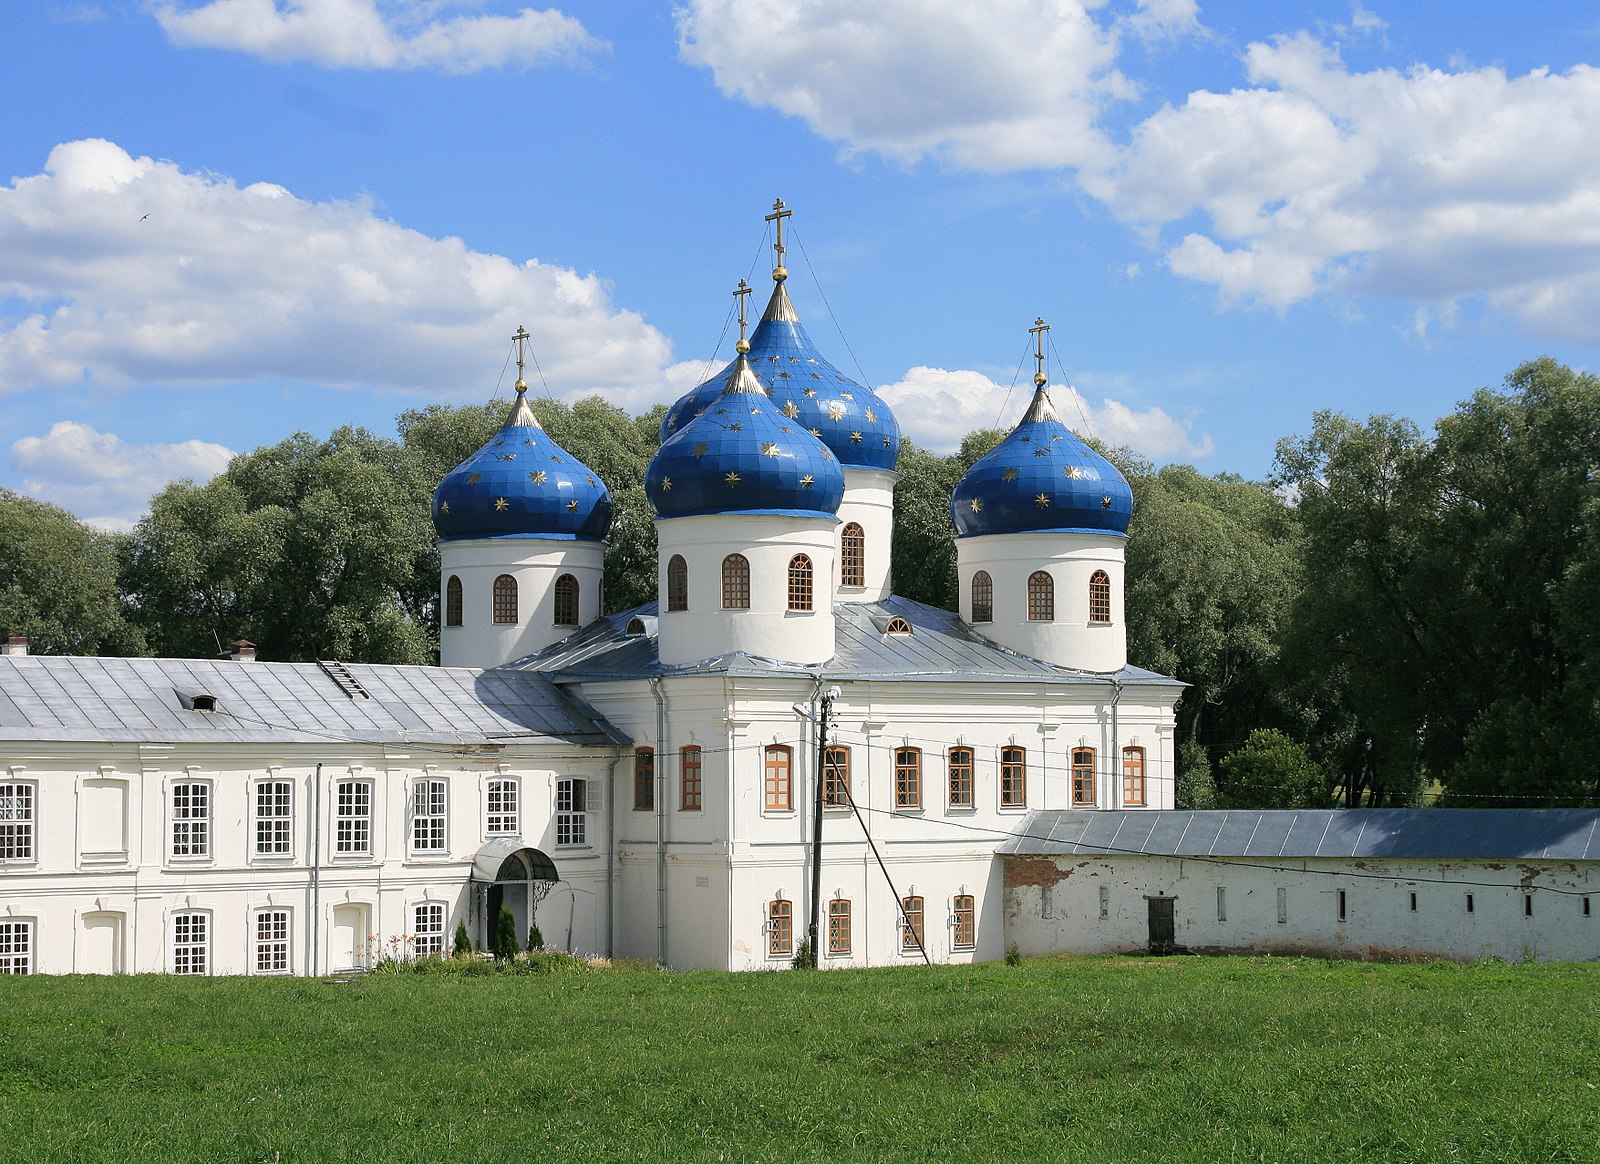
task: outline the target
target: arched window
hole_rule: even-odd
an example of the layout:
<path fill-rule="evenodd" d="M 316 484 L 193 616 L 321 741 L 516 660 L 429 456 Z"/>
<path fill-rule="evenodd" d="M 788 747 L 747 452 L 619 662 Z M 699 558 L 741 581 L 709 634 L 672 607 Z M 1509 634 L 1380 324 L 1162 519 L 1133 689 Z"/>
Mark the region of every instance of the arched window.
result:
<path fill-rule="evenodd" d="M 1001 748 L 1001 772 L 1000 801 L 1002 807 L 1025 807 L 1027 802 L 1026 779 L 1026 752 L 1023 747 L 1012 745 Z"/>
<path fill-rule="evenodd" d="M 735 553 L 727 556 L 722 563 L 722 605 L 724 609 L 748 609 L 750 604 L 750 574 L 749 561 L 741 554 Z"/>
<path fill-rule="evenodd" d="M 823 767 L 823 801 L 825 807 L 847 807 L 850 803 L 850 749 L 846 746 L 830 746 L 824 750 Z"/>
<path fill-rule="evenodd" d="M 1054 613 L 1054 589 L 1052 577 L 1046 571 L 1035 571 L 1028 578 L 1028 621 L 1053 621 Z"/>
<path fill-rule="evenodd" d="M 971 581 L 971 620 L 974 624 L 991 622 L 993 615 L 993 590 L 991 577 L 987 571 L 979 570 L 974 575 Z"/>
<path fill-rule="evenodd" d="M 793 952 L 793 919 L 792 902 L 782 899 L 776 899 L 768 903 L 768 957 L 784 957 L 791 956 Z"/>
<path fill-rule="evenodd" d="M 1072 802 L 1074 806 L 1092 806 L 1095 802 L 1095 751 L 1091 748 L 1077 748 L 1072 750 Z"/>
<path fill-rule="evenodd" d="M 554 625 L 575 627 L 579 625 L 579 585 L 577 580 L 572 574 L 562 574 L 556 581 L 554 588 Z"/>
<path fill-rule="evenodd" d="M 865 553 L 865 539 L 863 527 L 859 523 L 849 522 L 843 528 L 841 539 L 841 586 L 846 587 L 865 587 L 864 561 Z"/>
<path fill-rule="evenodd" d="M 851 903 L 849 899 L 836 898 L 829 901 L 828 934 L 828 954 L 833 955 L 849 955 L 851 948 Z"/>
<path fill-rule="evenodd" d="M 1122 801 L 1124 805 L 1143 806 L 1146 802 L 1145 763 L 1145 751 L 1143 747 L 1129 746 L 1122 750 Z"/>
<path fill-rule="evenodd" d="M 951 748 L 948 753 L 947 765 L 948 785 L 948 801 L 951 808 L 970 808 L 974 806 L 974 754 L 972 748 L 962 746 Z"/>
<path fill-rule="evenodd" d="M 667 611 L 672 612 L 688 610 L 688 573 L 685 559 L 680 555 L 673 555 L 667 564 Z"/>
<path fill-rule="evenodd" d="M 811 558 L 804 554 L 796 554 L 790 561 L 788 571 L 788 610 L 792 612 L 808 612 L 812 610 L 813 590 L 813 574 Z"/>
<path fill-rule="evenodd" d="M 1089 584 L 1089 622 L 1094 623 L 1109 623 L 1111 619 L 1111 601 L 1109 576 L 1102 570 L 1096 570 L 1091 576 Z"/>
<path fill-rule="evenodd" d="M 923 947 L 924 898 L 914 895 L 901 898 L 901 950 L 907 952 L 921 952 Z"/>
<path fill-rule="evenodd" d="M 498 625 L 515 625 L 518 620 L 518 597 L 516 580 L 509 575 L 502 574 L 496 578 L 493 585 L 493 622 Z"/>
<path fill-rule="evenodd" d="M 451 575 L 446 583 L 445 622 L 448 627 L 458 627 L 462 625 L 463 594 L 461 581 L 458 576 Z"/>

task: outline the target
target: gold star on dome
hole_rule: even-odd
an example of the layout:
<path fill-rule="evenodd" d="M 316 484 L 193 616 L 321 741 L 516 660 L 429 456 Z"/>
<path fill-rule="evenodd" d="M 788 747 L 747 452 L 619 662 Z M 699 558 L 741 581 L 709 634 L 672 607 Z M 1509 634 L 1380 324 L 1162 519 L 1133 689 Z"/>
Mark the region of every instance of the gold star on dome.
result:
<path fill-rule="evenodd" d="M 1061 434 L 1051 434 L 1050 440 L 1053 442 L 1063 439 Z"/>
<path fill-rule="evenodd" d="M 497 460 L 509 462 L 515 460 L 517 455 L 514 453 L 509 453 L 505 454 L 497 454 L 496 457 Z"/>
<path fill-rule="evenodd" d="M 551 455 L 551 461 L 558 463 L 562 461 L 561 457 L 557 455 Z"/>
<path fill-rule="evenodd" d="M 468 475 L 467 482 L 468 485 L 473 485 L 478 483 L 481 479 L 481 472 L 475 472 Z"/>
<path fill-rule="evenodd" d="M 779 378 L 788 379 L 792 378 L 792 373 L 785 371 L 780 371 L 777 375 Z"/>
<path fill-rule="evenodd" d="M 799 413 L 799 408 L 796 402 L 790 401 L 783 406 L 782 412 L 784 416 L 793 419 L 798 417 Z"/>
<path fill-rule="evenodd" d="M 806 388 L 804 391 L 804 395 L 809 398 L 814 398 L 817 394 L 816 389 L 812 388 Z"/>
<path fill-rule="evenodd" d="M 860 431 L 852 431 L 851 436 L 851 442 L 857 444 L 861 443 L 862 439 L 862 435 Z"/>
<path fill-rule="evenodd" d="M 806 362 L 813 364 L 817 364 L 819 362 L 816 358 L 812 357 L 808 357 Z"/>
<path fill-rule="evenodd" d="M 788 358 L 790 363 L 797 363 L 801 362 L 799 358 L 794 356 L 789 356 Z"/>
<path fill-rule="evenodd" d="M 826 407 L 826 411 L 829 417 L 836 421 L 842 418 L 845 413 L 845 409 L 842 403 L 838 401 L 830 401 Z"/>
<path fill-rule="evenodd" d="M 753 407 L 749 410 L 751 415 L 759 415 L 761 409 Z"/>
<path fill-rule="evenodd" d="M 595 478 L 592 476 L 586 476 L 586 480 L 589 486 L 593 487 L 597 485 Z"/>
<path fill-rule="evenodd" d="M 1038 493 L 1034 499 L 1036 506 L 1042 509 L 1050 507 L 1050 499 L 1048 495 L 1043 493 Z"/>
<path fill-rule="evenodd" d="M 730 472 L 726 474 L 725 481 L 729 487 L 738 486 L 740 479 L 738 472 Z"/>
<path fill-rule="evenodd" d="M 535 484 L 542 484 L 546 483 L 548 473 L 544 470 L 537 470 L 529 473 L 530 481 Z"/>
<path fill-rule="evenodd" d="M 536 447 L 536 442 L 530 439 L 524 439 L 523 444 L 528 447 Z"/>
<path fill-rule="evenodd" d="M 776 457 L 780 454 L 779 446 L 774 442 L 767 442 L 761 449 L 762 453 L 767 456 Z"/>
<path fill-rule="evenodd" d="M 777 355 L 773 355 L 768 358 L 771 363 L 777 363 L 780 361 L 780 357 Z"/>
<path fill-rule="evenodd" d="M 1069 479 L 1076 480 L 1083 478 L 1083 471 L 1079 465 L 1071 465 L 1064 468 L 1064 476 Z"/>
<path fill-rule="evenodd" d="M 1110 509 L 1112 504 L 1112 498 L 1108 496 L 1103 496 L 1101 500 L 1102 509 Z"/>
<path fill-rule="evenodd" d="M 982 508 L 982 503 L 980 498 L 973 498 L 970 502 L 970 507 L 973 512 L 981 512 Z"/>
<path fill-rule="evenodd" d="M 886 434 L 882 439 L 883 447 L 887 448 L 891 447 L 891 438 Z"/>
<path fill-rule="evenodd" d="M 660 482 L 660 487 L 664 493 L 671 491 L 672 485 L 670 477 L 663 477 Z"/>
<path fill-rule="evenodd" d="M 714 415 L 726 415 L 726 409 L 720 408 L 714 410 Z"/>
<path fill-rule="evenodd" d="M 503 511 L 507 509 L 509 503 L 505 497 L 498 497 L 495 502 L 495 507 L 496 511 Z"/>
<path fill-rule="evenodd" d="M 440 505 L 440 513 L 449 513 L 449 506 L 448 501 L 442 501 Z"/>
<path fill-rule="evenodd" d="M 853 394 L 846 391 L 841 391 L 840 395 L 842 399 L 854 401 Z"/>
<path fill-rule="evenodd" d="M 819 428 L 812 428 L 808 430 L 814 437 L 816 437 L 820 439 L 821 435 Z"/>
<path fill-rule="evenodd" d="M 578 501 L 574 499 L 575 500 L 570 500 L 566 503 L 566 507 L 569 512 L 575 512 L 578 508 Z"/>
<path fill-rule="evenodd" d="M 809 374 L 811 378 L 819 380 L 823 379 L 822 373 L 813 372 Z M 814 360 L 810 362 L 815 362 Z"/>
<path fill-rule="evenodd" d="M 1038 457 L 1048 456 L 1049 450 L 1042 447 L 1034 450 L 1034 455 Z"/>
<path fill-rule="evenodd" d="M 729 431 L 737 432 L 742 431 L 742 424 L 738 423 L 733 423 L 726 426 Z"/>
<path fill-rule="evenodd" d="M 495 447 L 502 447 L 505 443 L 503 439 L 501 440 L 494 441 Z"/>
<path fill-rule="evenodd" d="M 1020 438 L 1023 443 L 1031 443 L 1031 437 L 1025 435 Z"/>
<path fill-rule="evenodd" d="M 784 434 L 790 434 L 794 430 L 789 426 L 785 425 L 780 427 L 780 432 Z"/>
<path fill-rule="evenodd" d="M 1018 471 L 1015 467 L 1011 467 L 1004 470 L 1002 476 L 1004 481 L 1013 481 L 1017 479 L 1018 475 Z"/>
<path fill-rule="evenodd" d="M 708 451 L 708 445 L 704 443 L 700 443 L 693 446 L 691 450 L 692 455 L 697 458 L 703 457 Z"/>
<path fill-rule="evenodd" d="M 800 483 L 803 488 L 811 488 L 814 484 L 814 477 L 810 474 L 806 474 L 801 479 Z"/>
<path fill-rule="evenodd" d="M 865 412 L 865 418 L 870 423 L 876 423 L 878 418 L 875 410 L 869 407 Z"/>

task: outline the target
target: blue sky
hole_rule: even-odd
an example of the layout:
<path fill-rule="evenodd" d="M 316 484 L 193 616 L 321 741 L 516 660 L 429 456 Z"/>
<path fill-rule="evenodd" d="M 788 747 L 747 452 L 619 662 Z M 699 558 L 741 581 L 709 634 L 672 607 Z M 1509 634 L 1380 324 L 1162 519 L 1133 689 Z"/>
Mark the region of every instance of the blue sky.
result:
<path fill-rule="evenodd" d="M 527 325 L 550 393 L 570 399 L 598 391 L 634 411 L 686 391 L 733 342 L 724 330 L 736 280 L 770 288 L 765 214 L 779 195 L 791 206 L 790 290 L 813 337 L 840 367 L 879 387 L 913 440 L 943 450 L 971 427 L 1014 421 L 1024 401 L 1029 324 L 1041 314 L 1053 325 L 1052 391 L 1076 426 L 1164 461 L 1263 477 L 1279 437 L 1307 431 L 1315 409 L 1403 413 L 1425 424 L 1540 353 L 1588 368 L 1600 343 L 1600 76 L 1600 19 L 1589 4 L 1489 5 L 1037 0 L 682 0 L 681 4 L 576 0 L 545 10 L 494 0 L 37 0 L 0 6 L 0 410 L 0 485 L 55 502 L 107 528 L 126 528 L 167 479 L 209 477 L 235 452 L 352 422 L 389 434 L 402 408 L 504 396 L 510 333 Z"/>

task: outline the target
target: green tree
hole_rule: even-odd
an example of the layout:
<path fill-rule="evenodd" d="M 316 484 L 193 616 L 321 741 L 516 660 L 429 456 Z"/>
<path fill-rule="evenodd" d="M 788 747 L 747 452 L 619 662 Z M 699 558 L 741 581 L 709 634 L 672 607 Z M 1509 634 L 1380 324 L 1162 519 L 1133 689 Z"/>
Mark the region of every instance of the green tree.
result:
<path fill-rule="evenodd" d="M 951 496 L 964 473 L 1003 439 L 1005 432 L 985 428 L 966 435 L 956 455 L 940 456 L 922 449 L 906 438 L 902 440 L 896 466 L 901 478 L 895 490 L 895 522 L 891 551 L 893 588 L 898 595 L 947 610 L 959 610 L 954 530 L 950 509 Z"/>
<path fill-rule="evenodd" d="M 497 916 L 493 949 L 493 955 L 497 961 L 506 962 L 514 959 L 519 950 L 517 940 L 514 916 L 509 908 L 502 906 Z"/>
<path fill-rule="evenodd" d="M 459 957 L 465 956 L 471 952 L 471 943 L 465 921 L 458 921 L 454 934 L 452 952 L 454 956 Z"/>
<path fill-rule="evenodd" d="M 1322 808 L 1330 805 L 1329 783 L 1325 770 L 1313 760 L 1305 745 L 1275 728 L 1254 730 L 1241 745 L 1227 754 L 1221 764 L 1222 778 L 1216 792 L 1217 806 L 1227 808 Z"/>
<path fill-rule="evenodd" d="M 27 636 L 32 652 L 55 654 L 145 654 L 144 636 L 127 619 L 116 588 L 116 537 L 89 528 L 63 509 L 0 488 L 0 636 Z"/>

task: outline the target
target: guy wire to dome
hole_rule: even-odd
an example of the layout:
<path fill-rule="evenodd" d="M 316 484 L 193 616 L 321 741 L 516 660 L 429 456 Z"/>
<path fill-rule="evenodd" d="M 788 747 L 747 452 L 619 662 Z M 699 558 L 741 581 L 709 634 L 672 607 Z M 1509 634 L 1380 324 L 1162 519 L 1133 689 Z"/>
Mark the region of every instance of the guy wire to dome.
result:
<path fill-rule="evenodd" d="M 550 438 L 537 419 L 528 400 L 524 375 L 529 334 L 520 325 L 516 334 L 518 375 L 515 398 L 501 427 L 483 446 L 449 472 L 434 491 L 433 521 L 440 540 L 513 537 L 600 540 L 608 533 L 612 506 L 609 490 L 594 472 Z"/>

